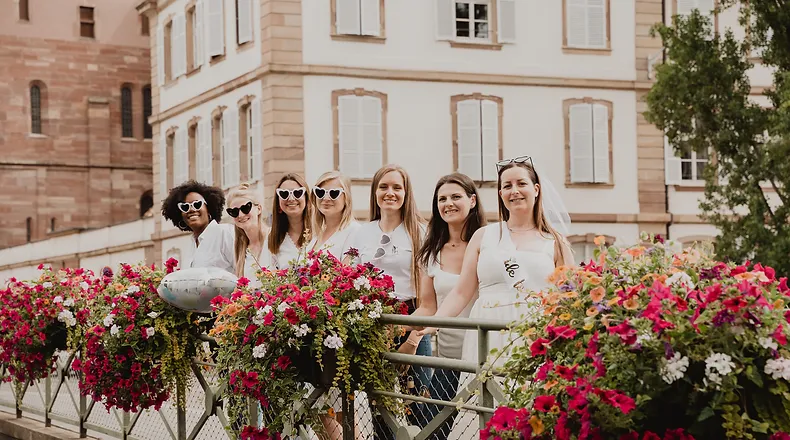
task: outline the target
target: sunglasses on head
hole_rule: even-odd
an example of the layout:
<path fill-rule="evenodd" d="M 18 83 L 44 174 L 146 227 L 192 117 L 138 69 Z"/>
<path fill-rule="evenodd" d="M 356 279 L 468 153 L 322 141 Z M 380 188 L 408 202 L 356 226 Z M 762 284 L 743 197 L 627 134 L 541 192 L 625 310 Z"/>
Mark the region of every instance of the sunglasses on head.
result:
<path fill-rule="evenodd" d="M 227 208 L 226 211 L 232 218 L 237 218 L 240 212 L 244 214 L 249 214 L 254 204 L 250 201 L 236 208 Z"/>
<path fill-rule="evenodd" d="M 328 198 L 332 200 L 337 200 L 345 191 L 341 188 L 326 189 L 318 187 L 314 187 L 313 190 L 315 196 L 319 199 L 323 199 Z"/>
<path fill-rule="evenodd" d="M 294 199 L 300 199 L 304 196 L 306 191 L 304 187 L 293 189 L 285 189 L 281 188 L 276 190 L 278 197 L 282 200 L 288 200 L 292 195 Z"/>
<path fill-rule="evenodd" d="M 204 200 L 198 200 L 191 202 L 179 202 L 178 207 L 181 212 L 186 213 L 192 209 L 198 212 L 202 208 L 205 202 Z"/>
<path fill-rule="evenodd" d="M 514 158 L 503 160 L 496 163 L 497 171 L 501 170 L 504 167 L 511 164 L 520 164 L 529 162 L 530 166 L 534 169 L 534 165 L 531 156 L 520 156 Z"/>

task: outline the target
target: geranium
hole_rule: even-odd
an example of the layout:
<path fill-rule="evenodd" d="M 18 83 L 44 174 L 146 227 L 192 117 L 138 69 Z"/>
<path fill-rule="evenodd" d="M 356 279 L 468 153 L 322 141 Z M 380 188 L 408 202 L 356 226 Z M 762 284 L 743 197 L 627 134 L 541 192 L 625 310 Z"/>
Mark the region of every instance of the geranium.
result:
<path fill-rule="evenodd" d="M 54 356 L 58 350 L 74 349 L 80 343 L 83 328 L 87 321 L 89 311 L 84 307 L 93 290 L 101 288 L 101 281 L 94 278 L 92 272 L 82 269 L 69 269 L 55 270 L 40 264 L 39 269 L 42 273 L 37 280 L 26 282 L 11 279 L 6 288 L 0 291 L 0 363 L 7 366 L 9 376 L 3 379 L 16 381 L 20 386 L 26 383 L 47 377 L 55 368 Z"/>
<path fill-rule="evenodd" d="M 323 251 L 309 252 L 289 269 L 274 273 L 264 270 L 258 275 L 263 287 L 254 291 L 245 283 L 239 283 L 237 291 L 228 299 L 219 297 L 213 301 L 218 317 L 211 332 L 219 345 L 217 360 L 220 369 L 231 372 L 225 380 L 231 393 L 256 399 L 267 412 L 267 430 L 261 433 L 248 425 L 243 432 L 250 438 L 267 438 L 269 431 L 290 435 L 299 424 L 313 425 L 314 429 L 321 430 L 316 411 L 310 409 L 303 415 L 295 414 L 294 403 L 305 400 L 309 384 L 340 387 L 346 394 L 357 390 L 380 389 L 394 389 L 397 379 L 397 370 L 384 359 L 381 354 L 390 350 L 393 339 L 388 327 L 378 321 L 382 314 L 404 312 L 392 297 L 393 281 L 371 265 L 344 265 L 332 255 Z M 247 420 L 245 399 L 231 399 L 229 415 L 232 420 Z M 400 411 L 398 403 L 393 399 L 377 397 L 377 401 L 396 413 Z"/>
<path fill-rule="evenodd" d="M 509 378 L 519 385 L 510 388 L 510 409 L 500 409 L 504 415 L 519 414 L 519 420 L 528 420 L 532 431 L 493 422 L 500 419 L 495 414 L 481 438 L 542 438 L 588 439 L 599 438 L 645 439 L 734 438 L 772 439 L 787 438 L 783 432 L 790 424 L 790 352 L 786 347 L 790 318 L 787 279 L 777 279 L 773 269 L 750 263 L 738 265 L 713 261 L 706 249 L 671 250 L 672 243 L 655 240 L 651 246 L 636 246 L 625 249 L 598 247 L 593 261 L 582 267 L 560 267 L 551 278 L 555 284 L 543 292 L 525 292 L 529 300 L 540 300 L 546 306 L 539 321 L 523 321 L 513 332 L 523 337 L 516 341 L 505 368 Z"/>
<path fill-rule="evenodd" d="M 114 278 L 110 280 L 104 289 L 96 294 L 89 306 L 91 311 L 90 326 L 87 330 L 81 359 L 74 361 L 73 368 L 81 372 L 80 389 L 82 393 L 104 403 L 107 408 L 114 408 L 134 412 L 151 407 L 158 410 L 176 388 L 186 389 L 191 373 L 190 361 L 197 351 L 190 313 L 172 307 L 159 298 L 156 290 L 166 272 L 152 266 L 134 266 L 123 264 Z M 178 264 L 173 258 L 165 264 L 166 271 L 172 271 Z M 183 394 L 178 396 L 178 404 L 184 407 L 186 398 Z"/>

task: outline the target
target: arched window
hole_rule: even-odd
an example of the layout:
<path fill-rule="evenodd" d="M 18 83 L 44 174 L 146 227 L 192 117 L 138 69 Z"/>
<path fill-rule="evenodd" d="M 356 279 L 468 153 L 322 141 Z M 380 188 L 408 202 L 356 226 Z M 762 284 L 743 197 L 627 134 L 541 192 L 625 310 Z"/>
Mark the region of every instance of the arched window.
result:
<path fill-rule="evenodd" d="M 134 137 L 133 128 L 132 92 L 131 86 L 126 85 L 121 88 L 121 113 L 122 137 L 126 138 L 130 138 Z"/>
<path fill-rule="evenodd" d="M 32 238 L 32 217 L 27 217 L 26 222 L 26 242 L 30 242 Z"/>
<path fill-rule="evenodd" d="M 38 134 L 43 134 L 42 127 L 42 91 L 40 85 L 35 84 L 30 87 L 31 122 L 31 133 Z"/>
<path fill-rule="evenodd" d="M 146 190 L 142 195 L 140 199 L 140 216 L 141 218 L 149 216 L 149 212 L 153 206 L 153 190 Z"/>
<path fill-rule="evenodd" d="M 143 100 L 143 119 L 144 135 L 144 139 L 152 139 L 152 127 L 149 122 L 149 118 L 151 117 L 152 113 L 152 103 L 151 86 L 147 85 L 142 88 Z"/>

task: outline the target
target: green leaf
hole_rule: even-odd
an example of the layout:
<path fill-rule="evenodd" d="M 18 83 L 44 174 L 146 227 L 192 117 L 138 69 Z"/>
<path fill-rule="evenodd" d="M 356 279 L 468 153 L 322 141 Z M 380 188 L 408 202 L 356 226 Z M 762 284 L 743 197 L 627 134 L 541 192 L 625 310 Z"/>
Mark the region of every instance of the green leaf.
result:
<path fill-rule="evenodd" d="M 706 406 L 700 413 L 697 419 L 698 422 L 701 422 L 715 415 L 715 413 L 713 409 L 707 406 Z"/>
<path fill-rule="evenodd" d="M 748 365 L 745 370 L 745 374 L 747 378 L 759 387 L 763 387 L 764 381 L 763 383 L 762 375 L 755 369 L 753 365 Z"/>

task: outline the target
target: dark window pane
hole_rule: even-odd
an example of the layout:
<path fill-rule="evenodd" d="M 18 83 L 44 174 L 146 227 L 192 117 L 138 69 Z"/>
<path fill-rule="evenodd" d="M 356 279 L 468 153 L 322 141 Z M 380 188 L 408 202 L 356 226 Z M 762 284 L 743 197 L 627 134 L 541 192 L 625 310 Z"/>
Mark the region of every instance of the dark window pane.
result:
<path fill-rule="evenodd" d="M 682 180 L 693 180 L 692 169 L 691 163 L 689 162 L 685 162 L 685 161 L 681 163 L 681 176 Z"/>
<path fill-rule="evenodd" d="M 705 177 L 705 171 L 707 163 L 705 162 L 697 162 L 696 165 L 697 170 L 697 174 L 696 178 L 702 181 Z"/>
<path fill-rule="evenodd" d="M 470 36 L 469 27 L 469 22 L 467 21 L 456 21 L 456 36 L 461 37 L 468 37 Z"/>
<path fill-rule="evenodd" d="M 456 18 L 467 19 L 469 19 L 469 5 L 466 3 L 456 3 L 455 8 L 456 14 Z"/>
<path fill-rule="evenodd" d="M 39 86 L 33 85 L 30 90 L 31 114 L 31 132 L 37 134 L 42 134 L 41 111 L 41 92 Z"/>
<path fill-rule="evenodd" d="M 94 24 L 92 23 L 81 23 L 80 26 L 80 36 L 83 37 L 91 38 L 95 38 L 94 29 Z"/>
<path fill-rule="evenodd" d="M 483 4 L 476 4 L 478 5 L 474 5 L 474 16 L 475 20 L 481 20 L 485 21 L 488 20 L 488 6 Z"/>
<path fill-rule="evenodd" d="M 146 85 L 143 89 L 143 116 L 144 138 L 147 139 L 152 139 L 152 127 L 149 122 L 149 119 L 152 114 L 152 106 L 151 87 Z"/>
<path fill-rule="evenodd" d="M 29 1 L 27 0 L 19 0 L 19 19 L 21 20 L 28 21 L 30 20 L 29 15 Z"/>
<path fill-rule="evenodd" d="M 130 87 L 123 87 L 121 93 L 121 101 L 122 137 L 130 138 L 134 137 L 133 130 L 132 97 L 132 93 Z"/>
<path fill-rule="evenodd" d="M 709 157 L 707 148 L 702 147 L 697 149 L 697 155 L 696 155 L 698 159 L 708 159 L 708 157 Z"/>
<path fill-rule="evenodd" d="M 80 20 L 83 21 L 93 21 L 94 16 L 93 12 L 93 8 L 91 7 L 80 6 L 79 10 L 80 16 Z"/>
<path fill-rule="evenodd" d="M 29 217 L 26 220 L 26 241 L 30 243 L 32 236 L 32 219 L 33 218 Z"/>
<path fill-rule="evenodd" d="M 150 35 L 150 31 L 149 20 L 147 16 L 142 14 L 141 19 L 141 35 L 145 36 L 149 36 Z"/>
<path fill-rule="evenodd" d="M 488 36 L 488 24 L 484 22 L 483 23 L 479 22 L 475 22 L 475 37 L 478 38 L 487 38 Z"/>

